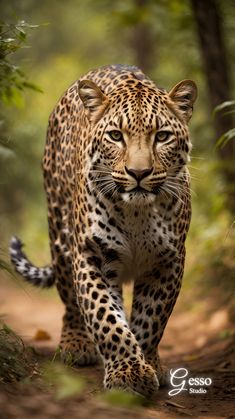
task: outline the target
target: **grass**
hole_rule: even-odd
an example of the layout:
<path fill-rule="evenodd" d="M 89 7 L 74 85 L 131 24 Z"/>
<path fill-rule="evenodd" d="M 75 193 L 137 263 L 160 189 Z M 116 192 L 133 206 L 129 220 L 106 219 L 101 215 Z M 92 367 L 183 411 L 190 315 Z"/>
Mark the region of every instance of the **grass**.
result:
<path fill-rule="evenodd" d="M 32 376 L 36 373 L 37 369 L 36 362 L 34 358 L 32 349 L 25 346 L 21 338 L 12 331 L 6 324 L 2 323 L 0 330 L 0 383 L 10 383 L 20 381 Z"/>

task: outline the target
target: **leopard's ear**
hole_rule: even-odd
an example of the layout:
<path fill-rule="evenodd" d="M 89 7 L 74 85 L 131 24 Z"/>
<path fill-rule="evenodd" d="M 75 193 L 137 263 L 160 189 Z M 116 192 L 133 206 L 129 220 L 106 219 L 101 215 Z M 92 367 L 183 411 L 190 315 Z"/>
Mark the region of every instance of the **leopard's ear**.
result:
<path fill-rule="evenodd" d="M 193 105 L 197 97 L 197 87 L 194 81 L 190 80 L 184 80 L 180 82 L 170 90 L 169 95 L 172 101 L 177 105 L 177 110 L 181 113 L 183 119 L 187 124 L 190 119 L 192 115 L 193 107 Z"/>
<path fill-rule="evenodd" d="M 102 115 L 108 103 L 108 99 L 97 85 L 93 82 L 89 80 L 83 80 L 79 82 L 78 89 L 79 96 L 83 103 L 85 110 L 85 112 L 89 120 L 94 122 L 98 120 Z"/>

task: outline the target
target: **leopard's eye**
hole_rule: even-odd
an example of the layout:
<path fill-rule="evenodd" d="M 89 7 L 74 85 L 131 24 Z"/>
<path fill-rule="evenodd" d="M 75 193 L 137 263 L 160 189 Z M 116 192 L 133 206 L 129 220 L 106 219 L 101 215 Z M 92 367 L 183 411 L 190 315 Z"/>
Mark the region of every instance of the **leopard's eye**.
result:
<path fill-rule="evenodd" d="M 171 134 L 169 131 L 160 131 L 156 133 L 155 138 L 157 142 L 164 142 L 168 139 Z"/>
<path fill-rule="evenodd" d="M 123 136 L 121 131 L 117 130 L 111 130 L 113 131 L 109 131 L 108 133 L 111 139 L 118 142 L 118 141 L 122 141 L 123 140 Z"/>

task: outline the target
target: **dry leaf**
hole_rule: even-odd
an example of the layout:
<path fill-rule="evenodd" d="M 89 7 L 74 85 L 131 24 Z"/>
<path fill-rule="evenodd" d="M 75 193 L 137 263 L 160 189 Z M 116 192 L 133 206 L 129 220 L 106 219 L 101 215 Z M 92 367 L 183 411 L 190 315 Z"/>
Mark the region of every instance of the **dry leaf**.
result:
<path fill-rule="evenodd" d="M 183 360 L 186 361 L 193 361 L 198 359 L 199 358 L 201 357 L 198 355 L 187 355 L 183 357 Z"/>
<path fill-rule="evenodd" d="M 38 329 L 33 339 L 33 340 L 38 341 L 50 340 L 51 339 L 51 335 L 50 337 L 49 333 L 44 330 L 40 329 Z"/>
<path fill-rule="evenodd" d="M 166 404 L 172 406 L 179 408 L 185 409 L 187 407 L 180 404 L 170 401 L 166 401 Z"/>

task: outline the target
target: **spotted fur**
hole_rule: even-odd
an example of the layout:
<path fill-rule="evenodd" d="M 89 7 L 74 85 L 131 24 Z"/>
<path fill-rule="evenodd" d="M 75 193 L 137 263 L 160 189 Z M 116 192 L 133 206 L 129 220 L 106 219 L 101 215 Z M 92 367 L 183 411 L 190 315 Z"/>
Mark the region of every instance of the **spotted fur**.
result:
<path fill-rule="evenodd" d="M 17 271 L 33 283 L 44 286 L 53 284 L 54 279 L 66 308 L 60 345 L 65 361 L 71 353 L 75 362 L 82 365 L 96 362 L 98 357 L 102 358 L 105 371 L 104 384 L 106 388 L 121 387 L 149 397 L 155 394 L 164 377 L 158 354 L 158 346 L 180 290 L 184 267 L 185 251 L 185 241 L 189 226 L 191 213 L 190 196 L 190 177 L 186 166 L 191 148 L 187 125 L 192 113 L 193 104 L 196 98 L 196 87 L 193 81 L 184 80 L 168 92 L 159 88 L 136 67 L 113 65 L 93 70 L 72 85 L 61 99 L 50 117 L 43 164 L 45 187 L 48 203 L 48 214 L 52 264 L 49 270 L 34 268 L 22 252 L 20 243 L 14 238 L 11 244 L 11 257 Z M 123 309 L 122 290 L 123 281 L 134 280 L 133 305 L 129 323 Z"/>

